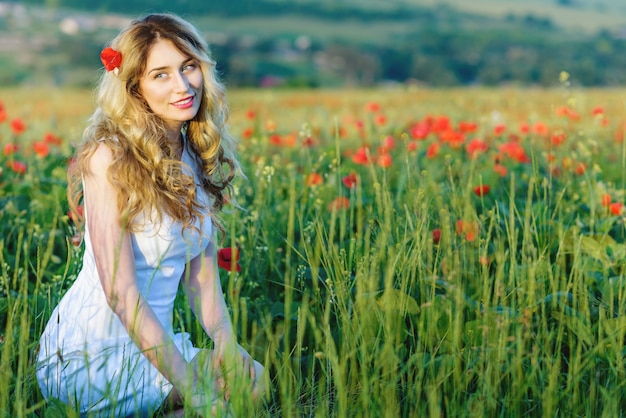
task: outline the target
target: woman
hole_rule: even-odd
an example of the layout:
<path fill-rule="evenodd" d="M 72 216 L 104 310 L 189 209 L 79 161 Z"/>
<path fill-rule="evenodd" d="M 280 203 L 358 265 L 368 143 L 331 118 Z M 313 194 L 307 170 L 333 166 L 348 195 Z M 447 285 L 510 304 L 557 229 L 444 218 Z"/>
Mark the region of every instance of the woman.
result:
<path fill-rule="evenodd" d="M 239 165 L 234 154 L 235 142 L 226 129 L 227 110 L 224 89 L 216 78 L 214 62 L 210 59 L 207 44 L 191 24 L 173 15 L 154 14 L 132 22 L 101 54 L 105 69 L 98 91 L 98 105 L 69 170 L 68 198 L 75 219 L 83 206 L 85 251 L 82 268 L 76 280 L 55 309 L 41 337 L 37 371 L 38 382 L 45 397 L 56 397 L 87 414 L 112 416 L 149 415 L 159 408 L 193 408 L 195 412 L 211 414 L 224 407 L 234 393 L 258 398 L 262 391 L 260 379 L 264 368 L 237 344 L 222 292 L 216 265 L 214 227 L 220 228 L 218 215 Z M 214 343 L 213 351 L 194 347 L 186 333 L 173 333 L 173 304 L 181 281 L 194 314 Z"/>

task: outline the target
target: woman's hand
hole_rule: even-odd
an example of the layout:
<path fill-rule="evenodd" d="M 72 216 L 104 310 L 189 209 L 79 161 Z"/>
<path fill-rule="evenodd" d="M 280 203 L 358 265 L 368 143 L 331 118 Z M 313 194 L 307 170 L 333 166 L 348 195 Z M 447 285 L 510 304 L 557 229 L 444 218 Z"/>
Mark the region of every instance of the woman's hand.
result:
<path fill-rule="evenodd" d="M 243 390 L 249 393 L 253 392 L 257 376 L 257 372 L 254 361 L 248 352 L 238 344 L 233 343 L 226 346 L 222 346 L 214 350 L 202 352 L 192 360 L 191 365 L 194 370 L 193 382 L 187 391 L 186 404 L 200 416 L 213 416 L 220 414 L 228 417 L 231 412 L 230 402 L 231 393 Z"/>
<path fill-rule="evenodd" d="M 188 403 L 194 413 L 201 417 L 225 416 L 224 417 L 232 416 L 232 412 L 229 404 L 224 399 L 220 399 L 215 391 L 207 391 L 203 385 L 199 385 L 194 391 L 188 399 Z"/>
<path fill-rule="evenodd" d="M 245 390 L 252 391 L 256 383 L 256 373 L 255 362 L 249 353 L 242 347 L 238 344 L 234 345 L 230 345 L 218 347 L 211 352 L 210 365 L 210 372 L 214 376 L 217 388 L 220 394 L 223 394 L 223 400 L 229 401 L 231 394 L 233 388 L 240 388 Z"/>

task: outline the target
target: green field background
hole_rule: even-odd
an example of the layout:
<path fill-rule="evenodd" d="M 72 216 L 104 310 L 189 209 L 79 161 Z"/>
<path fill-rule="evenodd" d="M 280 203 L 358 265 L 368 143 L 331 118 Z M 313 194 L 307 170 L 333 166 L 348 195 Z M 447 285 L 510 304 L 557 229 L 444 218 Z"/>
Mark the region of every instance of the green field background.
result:
<path fill-rule="evenodd" d="M 241 344 L 266 365 L 269 391 L 262 407 L 254 411 L 244 394 L 234 397 L 233 408 L 238 416 L 393 417 L 582 417 L 617 417 L 626 415 L 625 335 L 626 255 L 624 220 L 626 93 L 623 89 L 577 89 L 568 84 L 568 74 L 562 73 L 557 88 L 449 88 L 327 89 L 315 90 L 229 89 L 230 129 L 239 140 L 239 154 L 247 179 L 236 180 L 237 199 L 245 211 L 229 207 L 224 217 L 227 233 L 217 246 L 240 248 L 242 272 L 221 271 L 221 280 Z M 75 229 L 67 214 L 65 171 L 73 142 L 78 141 L 94 106 L 91 90 L 17 87 L 0 89 L 0 304 L 0 417 L 46 417 L 79 416 L 72 408 L 42 398 L 35 381 L 33 358 L 44 323 L 78 271 L 82 248 L 73 244 Z M 180 294 L 176 307 L 176 327 L 190 332 L 197 345 L 210 347 Z M 16 133 L 16 119 L 24 123 L 25 130 Z"/>

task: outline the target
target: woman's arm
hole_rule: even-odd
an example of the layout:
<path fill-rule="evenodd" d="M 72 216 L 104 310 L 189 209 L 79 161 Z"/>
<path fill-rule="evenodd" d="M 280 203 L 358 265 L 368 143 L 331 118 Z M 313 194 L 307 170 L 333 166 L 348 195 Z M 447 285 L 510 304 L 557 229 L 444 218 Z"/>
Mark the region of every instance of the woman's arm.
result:
<path fill-rule="evenodd" d="M 229 397 L 230 389 L 241 384 L 245 386 L 247 381 L 253 385 L 251 389 L 255 389 L 257 373 L 254 361 L 248 352 L 238 345 L 237 340 L 223 294 L 217 266 L 216 251 L 213 238 L 203 253 L 191 260 L 188 273 L 184 281 L 184 288 L 191 307 L 204 330 L 214 343 L 214 349 L 211 356 L 210 372 L 215 373 L 219 389 L 225 390 L 225 398 Z"/>
<path fill-rule="evenodd" d="M 233 346 L 237 344 L 230 317 L 224 298 L 217 267 L 216 252 L 212 239 L 203 253 L 191 260 L 188 273 L 184 281 L 184 288 L 191 307 L 204 330 L 213 341 L 216 349 L 223 347 Z"/>
<path fill-rule="evenodd" d="M 84 174 L 84 197 L 87 210 L 87 223 L 92 242 L 97 270 L 108 304 L 121 321 L 133 341 L 139 349 L 164 376 L 181 392 L 190 384 L 189 368 L 187 363 L 140 292 L 137 283 L 134 256 L 129 232 L 124 230 L 120 223 L 120 212 L 117 206 L 117 191 L 107 179 L 107 170 L 112 160 L 111 150 L 105 145 L 101 143 L 89 161 L 90 172 Z"/>

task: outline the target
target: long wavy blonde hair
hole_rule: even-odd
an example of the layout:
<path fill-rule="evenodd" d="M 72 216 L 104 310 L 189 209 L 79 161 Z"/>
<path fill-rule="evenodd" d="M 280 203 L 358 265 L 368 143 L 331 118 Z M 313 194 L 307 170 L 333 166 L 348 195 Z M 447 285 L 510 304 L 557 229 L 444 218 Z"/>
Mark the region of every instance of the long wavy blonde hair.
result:
<path fill-rule="evenodd" d="M 183 164 L 167 139 L 164 122 L 151 111 L 139 92 L 139 80 L 144 75 L 148 54 L 156 40 L 169 40 L 181 53 L 199 61 L 205 83 L 198 112 L 184 127 L 187 142 L 197 163 L 201 186 L 211 198 L 212 204 L 210 209 L 212 222 L 221 229 L 219 214 L 224 204 L 226 194 L 232 191 L 232 180 L 240 170 L 235 154 L 236 142 L 227 129 L 228 109 L 225 97 L 225 88 L 218 80 L 215 67 L 205 40 L 191 24 L 174 15 L 166 14 L 152 14 L 134 21 L 111 42 L 110 46 L 123 55 L 118 75 L 111 72 L 103 72 L 97 91 L 97 108 L 84 132 L 82 142 L 77 145 L 73 161 L 68 170 L 68 199 L 73 216 L 81 230 L 85 222 L 78 210 L 83 200 L 82 174 L 87 172 L 89 159 L 101 142 L 112 149 L 113 161 L 106 175 L 118 192 L 118 206 L 124 226 L 133 232 L 138 227 L 131 222 L 146 211 L 156 214 L 155 222 L 161 222 L 164 214 L 183 224 L 184 229 L 192 227 L 197 219 L 202 220 L 203 208 L 199 201 L 194 178 L 183 173 Z"/>

